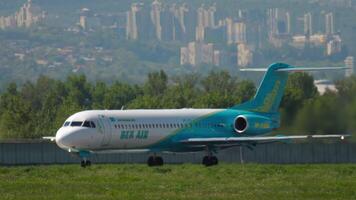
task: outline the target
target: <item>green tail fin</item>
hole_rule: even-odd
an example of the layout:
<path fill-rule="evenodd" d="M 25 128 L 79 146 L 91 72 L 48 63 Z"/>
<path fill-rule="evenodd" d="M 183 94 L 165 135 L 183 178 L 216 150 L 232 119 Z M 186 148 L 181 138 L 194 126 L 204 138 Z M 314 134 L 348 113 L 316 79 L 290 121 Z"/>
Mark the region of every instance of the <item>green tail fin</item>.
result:
<path fill-rule="evenodd" d="M 291 66 L 287 64 L 281 63 L 274 63 L 269 66 L 259 87 L 255 96 L 252 100 L 236 106 L 232 107 L 232 109 L 242 109 L 256 112 L 269 113 L 273 113 L 278 112 L 278 110 L 285 88 L 288 77 L 288 73 L 283 71 L 276 71 L 284 68 L 290 68 Z"/>

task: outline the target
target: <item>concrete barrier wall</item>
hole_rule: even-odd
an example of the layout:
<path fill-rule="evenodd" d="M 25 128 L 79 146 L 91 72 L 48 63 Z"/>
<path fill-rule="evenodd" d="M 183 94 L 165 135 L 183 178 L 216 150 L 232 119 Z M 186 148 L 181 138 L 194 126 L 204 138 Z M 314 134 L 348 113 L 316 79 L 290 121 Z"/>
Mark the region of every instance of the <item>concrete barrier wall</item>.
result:
<path fill-rule="evenodd" d="M 325 144 L 319 143 L 285 144 L 274 143 L 276 144 L 269 144 L 259 145 L 252 150 L 245 147 L 236 147 L 221 151 L 217 155 L 220 162 L 249 163 L 274 163 L 279 164 L 312 163 L 356 163 L 356 144 L 350 143 L 345 143 Z M 80 163 L 80 158 L 65 151 L 59 148 L 53 143 L 49 143 L 41 141 L 35 142 L 6 142 L 0 143 L 0 165 L 18 165 L 41 164 L 55 164 L 76 163 Z M 93 163 L 146 163 L 149 153 L 123 153 L 121 154 L 95 154 L 90 158 Z M 204 152 L 197 153 L 171 154 L 162 154 L 165 163 L 201 163 Z"/>

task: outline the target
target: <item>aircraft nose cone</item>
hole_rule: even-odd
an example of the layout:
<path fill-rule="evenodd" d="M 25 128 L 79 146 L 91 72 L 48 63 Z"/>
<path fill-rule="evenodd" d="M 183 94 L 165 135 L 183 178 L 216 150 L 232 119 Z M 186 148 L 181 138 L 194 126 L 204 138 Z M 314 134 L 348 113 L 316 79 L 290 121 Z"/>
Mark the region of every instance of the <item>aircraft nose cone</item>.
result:
<path fill-rule="evenodd" d="M 64 129 L 59 129 L 57 132 L 55 140 L 56 140 L 56 144 L 60 147 L 65 149 L 70 147 L 71 146 L 70 135 L 68 132 L 63 130 Z"/>

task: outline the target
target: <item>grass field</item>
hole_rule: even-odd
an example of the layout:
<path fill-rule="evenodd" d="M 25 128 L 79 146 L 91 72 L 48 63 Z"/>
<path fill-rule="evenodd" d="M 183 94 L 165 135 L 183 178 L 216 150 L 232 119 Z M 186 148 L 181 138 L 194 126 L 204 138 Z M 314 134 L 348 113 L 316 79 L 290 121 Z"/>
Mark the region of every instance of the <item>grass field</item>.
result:
<path fill-rule="evenodd" d="M 356 199 L 356 165 L 266 165 L 248 164 L 244 165 L 234 164 L 223 164 L 209 168 L 199 165 L 188 164 L 180 165 L 167 165 L 162 167 L 150 168 L 145 165 L 124 164 L 126 165 L 95 165 L 84 169 L 77 165 L 37 166 L 9 167 L 0 167 L 0 199 L 116 199 L 220 199 Z"/>

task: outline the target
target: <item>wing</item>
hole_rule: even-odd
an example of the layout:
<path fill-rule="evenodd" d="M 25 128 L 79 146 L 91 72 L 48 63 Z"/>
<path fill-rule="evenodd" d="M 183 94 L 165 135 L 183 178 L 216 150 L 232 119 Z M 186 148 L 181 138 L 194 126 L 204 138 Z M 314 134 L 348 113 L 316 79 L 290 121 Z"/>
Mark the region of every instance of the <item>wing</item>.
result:
<path fill-rule="evenodd" d="M 181 141 L 181 143 L 194 146 L 199 145 L 203 145 L 224 146 L 235 146 L 245 144 L 260 144 L 264 143 L 281 142 L 293 140 L 308 139 L 327 139 L 338 138 L 342 140 L 346 139 L 345 138 L 351 136 L 349 135 L 298 135 L 296 136 L 275 136 L 253 137 L 236 137 L 214 138 L 192 138 L 184 140 Z"/>
<path fill-rule="evenodd" d="M 45 136 L 47 137 L 42 137 L 42 139 L 46 140 L 50 140 L 51 142 L 55 141 L 55 137 L 51 136 Z"/>

